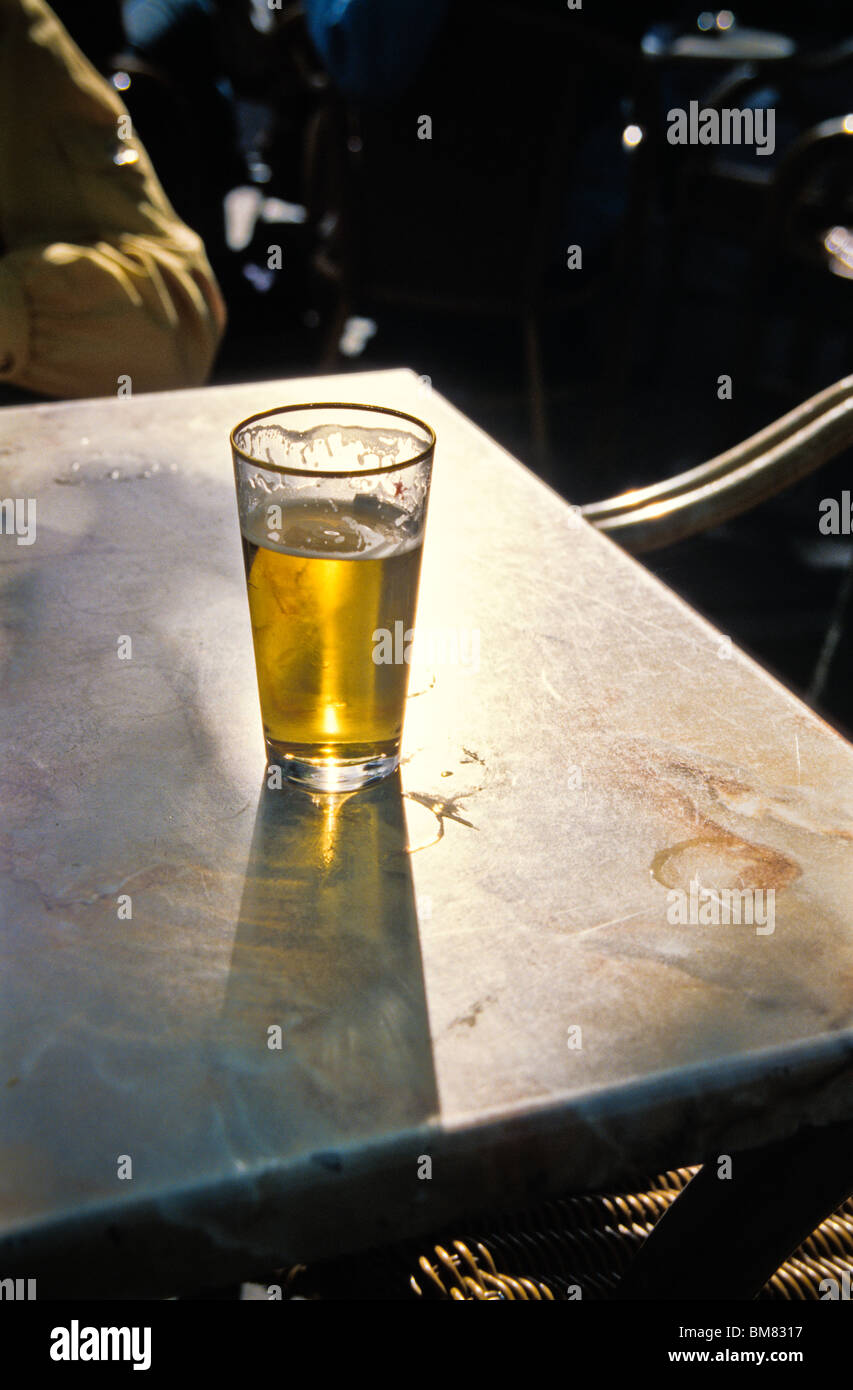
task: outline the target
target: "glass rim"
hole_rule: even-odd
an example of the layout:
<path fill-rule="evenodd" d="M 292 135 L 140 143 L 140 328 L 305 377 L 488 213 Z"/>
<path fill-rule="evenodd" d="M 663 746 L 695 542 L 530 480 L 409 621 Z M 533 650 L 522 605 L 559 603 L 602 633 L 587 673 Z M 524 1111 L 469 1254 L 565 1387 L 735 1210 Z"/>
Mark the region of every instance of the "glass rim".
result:
<path fill-rule="evenodd" d="M 313 477 L 338 478 L 370 476 L 411 467 L 427 460 L 434 452 L 437 437 L 432 427 L 420 418 L 395 408 L 355 402 L 332 402 L 320 401 L 285 405 L 254 413 L 234 426 L 230 432 L 229 438 L 233 454 L 253 466 L 281 474 Z M 275 415 L 308 410 L 354 410 L 394 416 L 418 427 L 428 435 L 428 443 L 421 452 L 401 462 L 393 462 L 367 469 L 336 469 L 329 470 L 279 465 L 253 457 L 235 441 L 237 432 L 256 422 Z"/>

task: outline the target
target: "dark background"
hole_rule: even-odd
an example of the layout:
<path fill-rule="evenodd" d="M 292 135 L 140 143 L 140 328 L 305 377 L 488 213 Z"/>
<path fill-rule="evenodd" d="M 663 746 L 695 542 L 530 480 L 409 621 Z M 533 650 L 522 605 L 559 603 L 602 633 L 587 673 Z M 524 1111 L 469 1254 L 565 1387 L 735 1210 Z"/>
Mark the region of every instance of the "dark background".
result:
<path fill-rule="evenodd" d="M 409 365 L 574 503 L 587 502 L 677 473 L 730 447 L 852 369 L 853 287 L 822 247 L 827 228 L 853 224 L 853 147 L 820 137 L 819 123 L 853 112 L 853 48 L 843 7 L 831 3 L 739 5 L 727 34 L 701 5 L 588 3 L 573 13 L 559 0 L 510 4 L 455 3 L 401 96 L 346 98 L 324 72 L 296 4 L 275 13 L 245 0 L 120 5 L 113 0 L 55 0 L 55 8 L 94 63 L 115 79 L 170 198 L 185 220 L 202 233 L 228 303 L 230 321 L 215 382 Z M 818 501 L 850 487 L 850 453 L 745 516 L 644 558 L 655 572 L 843 730 L 853 729 L 848 601 L 852 540 L 818 533 Z M 666 110 L 693 100 L 776 109 L 776 152 L 667 145 Z M 633 122 L 644 129 L 641 144 L 626 149 L 621 132 Z M 567 269 L 566 247 L 582 246 L 583 270 Z M 718 399 L 719 375 L 732 377 L 732 399 Z M 746 58 L 718 46 L 737 32 Z M 432 140 L 417 138 L 422 114 L 432 117 Z M 281 246 L 281 269 L 269 268 L 270 246 Z M 684 46 L 688 37 L 705 39 L 705 51 Z"/>

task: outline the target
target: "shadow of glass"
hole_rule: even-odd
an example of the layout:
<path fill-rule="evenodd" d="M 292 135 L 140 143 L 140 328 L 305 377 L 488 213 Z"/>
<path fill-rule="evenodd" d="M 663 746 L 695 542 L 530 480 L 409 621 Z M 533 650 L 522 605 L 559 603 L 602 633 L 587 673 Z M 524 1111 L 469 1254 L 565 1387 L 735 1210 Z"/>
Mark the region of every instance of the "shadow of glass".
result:
<path fill-rule="evenodd" d="M 240 1109 L 254 1135 L 244 1134 L 246 1147 L 284 1153 L 383 1135 L 420 1125 L 437 1112 L 437 1094 L 399 774 L 349 796 L 310 794 L 290 787 L 261 790 L 218 1038 L 227 1048 L 229 1078 L 243 1087 Z"/>

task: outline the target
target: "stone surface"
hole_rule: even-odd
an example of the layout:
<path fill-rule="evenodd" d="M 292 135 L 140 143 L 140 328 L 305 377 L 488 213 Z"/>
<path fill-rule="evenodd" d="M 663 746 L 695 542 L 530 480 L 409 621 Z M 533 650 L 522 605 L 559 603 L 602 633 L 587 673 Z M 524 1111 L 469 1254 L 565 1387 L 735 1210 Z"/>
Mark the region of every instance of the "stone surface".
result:
<path fill-rule="evenodd" d="M 571 1188 L 592 1189 L 853 1114 L 853 749 L 437 395 L 422 398 L 414 374 L 398 371 L 16 409 L 0 413 L 1 496 L 37 498 L 37 543 L 0 535 L 2 600 L 0 1048 L 0 1274 L 38 1275 L 40 1293 L 161 1293 L 265 1274 L 272 1266 L 425 1230 L 447 1217 Z M 434 649 L 411 671 L 402 774 L 385 784 L 340 800 L 267 789 L 228 442 L 229 427 L 254 410 L 318 397 L 395 405 L 426 417 L 439 435 L 417 624 Z M 672 891 L 702 886 L 774 890 L 772 926 L 672 924 Z M 266 1046 L 271 1025 L 284 1030 L 281 1051 Z M 118 659 L 119 638 L 131 637 L 132 660 Z M 132 919 L 118 917 L 120 895 L 131 896 Z M 122 1154 L 132 1158 L 132 1178 L 118 1177 Z"/>

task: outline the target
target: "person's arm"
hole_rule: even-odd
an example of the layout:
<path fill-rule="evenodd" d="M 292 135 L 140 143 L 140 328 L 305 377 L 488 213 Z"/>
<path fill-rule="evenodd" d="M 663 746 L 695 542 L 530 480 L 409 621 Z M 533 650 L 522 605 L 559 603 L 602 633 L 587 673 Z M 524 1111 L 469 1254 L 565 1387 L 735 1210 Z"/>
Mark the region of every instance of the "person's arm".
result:
<path fill-rule="evenodd" d="M 46 395 L 75 396 L 115 394 L 119 377 L 129 376 L 134 392 L 201 384 L 209 372 L 224 326 L 225 310 L 200 238 L 182 223 L 169 204 L 120 99 L 83 56 L 43 0 L 0 0 L 0 380 Z"/>

